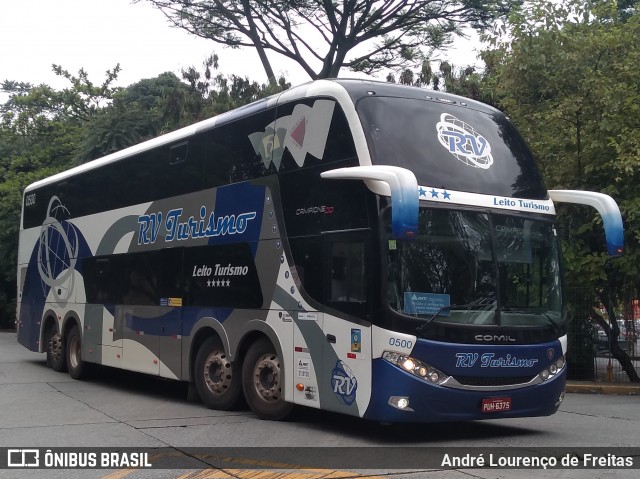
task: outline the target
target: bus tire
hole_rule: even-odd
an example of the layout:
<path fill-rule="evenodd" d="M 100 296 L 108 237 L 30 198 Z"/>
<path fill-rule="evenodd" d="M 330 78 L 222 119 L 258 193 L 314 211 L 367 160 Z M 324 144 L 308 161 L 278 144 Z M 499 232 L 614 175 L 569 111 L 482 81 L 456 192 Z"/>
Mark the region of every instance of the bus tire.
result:
<path fill-rule="evenodd" d="M 207 408 L 219 410 L 230 410 L 238 404 L 241 393 L 241 374 L 235 363 L 231 362 L 223 347 L 219 337 L 212 336 L 205 340 L 198 350 L 194 366 L 195 384 L 200 398 Z"/>
<path fill-rule="evenodd" d="M 46 336 L 46 361 L 47 365 L 57 372 L 65 372 L 67 369 L 65 350 L 65 343 L 61 334 L 57 330 L 56 326 L 52 326 L 47 329 Z"/>
<path fill-rule="evenodd" d="M 77 325 L 74 325 L 67 334 L 65 344 L 66 342 L 66 352 L 67 368 L 70 376 L 74 379 L 84 379 L 88 374 L 89 370 L 89 366 L 86 362 L 82 360 L 82 347 L 80 331 Z"/>
<path fill-rule="evenodd" d="M 261 338 L 252 344 L 249 348 L 244 359 L 242 376 L 245 399 L 251 409 L 260 419 L 279 420 L 283 419 L 293 410 L 293 404 L 285 402 L 284 396 L 282 360 L 275 351 L 275 348 L 267 338 Z"/>

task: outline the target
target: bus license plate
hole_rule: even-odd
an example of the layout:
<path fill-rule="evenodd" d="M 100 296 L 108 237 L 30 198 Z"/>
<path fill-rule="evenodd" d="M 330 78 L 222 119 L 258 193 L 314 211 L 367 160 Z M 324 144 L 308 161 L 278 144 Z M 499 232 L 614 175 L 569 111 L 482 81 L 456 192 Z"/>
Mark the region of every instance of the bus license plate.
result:
<path fill-rule="evenodd" d="M 501 397 L 499 398 L 486 398 L 482 400 L 481 411 L 485 413 L 508 411 L 511 409 L 511 397 Z"/>

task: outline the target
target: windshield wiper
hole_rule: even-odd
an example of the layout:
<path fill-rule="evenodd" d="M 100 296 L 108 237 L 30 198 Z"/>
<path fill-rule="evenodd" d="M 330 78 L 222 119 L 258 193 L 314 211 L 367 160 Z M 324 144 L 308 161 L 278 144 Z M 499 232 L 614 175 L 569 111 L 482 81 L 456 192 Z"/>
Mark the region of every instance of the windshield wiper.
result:
<path fill-rule="evenodd" d="M 477 306 L 485 306 L 481 309 L 484 311 L 488 309 L 492 306 L 497 302 L 495 298 L 491 296 L 486 296 L 475 299 L 475 300 L 465 304 L 457 304 L 447 305 L 440 308 L 431 316 L 423 321 L 425 322 L 417 328 L 417 332 L 420 333 L 424 330 L 424 328 L 444 311 L 454 309 L 470 309 Z"/>
<path fill-rule="evenodd" d="M 546 313 L 540 312 L 533 312 L 533 314 L 539 315 L 543 317 L 549 322 L 552 327 L 555 334 L 558 335 L 561 333 L 561 328 L 559 323 L 557 322 L 550 316 Z"/>
<path fill-rule="evenodd" d="M 534 311 L 523 309 L 510 308 L 502 308 L 502 312 L 513 312 L 523 314 L 531 314 L 543 317 L 548 321 L 552 328 L 554 332 L 559 335 L 562 332 L 560 324 L 555 320 L 547 313 L 542 312 L 538 311 Z"/>

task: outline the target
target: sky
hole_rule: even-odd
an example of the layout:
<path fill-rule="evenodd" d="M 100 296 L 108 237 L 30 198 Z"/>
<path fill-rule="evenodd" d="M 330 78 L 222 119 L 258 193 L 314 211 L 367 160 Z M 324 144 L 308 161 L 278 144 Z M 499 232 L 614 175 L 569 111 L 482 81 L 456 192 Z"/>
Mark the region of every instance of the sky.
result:
<path fill-rule="evenodd" d="M 197 37 L 177 28 L 171 27 L 163 13 L 144 2 L 134 4 L 127 0 L 0 0 L 0 14 L 4 20 L 0 32 L 0 81 L 9 80 L 28 82 L 35 85 L 45 83 L 57 88 L 67 87 L 69 82 L 53 74 L 51 64 L 57 64 L 75 75 L 81 67 L 88 72 L 91 81 L 98 84 L 106 78 L 105 72 L 119 63 L 122 68 L 115 86 L 125 87 L 142 79 L 154 77 L 169 70 L 180 76 L 180 69 L 194 66 L 200 69 L 204 59 L 214 52 L 220 56 L 220 73 L 247 76 L 252 80 L 266 82 L 266 77 L 254 49 L 232 50 L 208 40 Z M 277 74 L 283 74 L 294 85 L 306 82 L 310 78 L 295 64 L 272 55 L 271 59 Z M 456 43 L 457 48 L 445 55 L 461 66 L 476 62 L 475 44 L 469 40 Z M 345 69 L 340 76 L 355 76 Z"/>

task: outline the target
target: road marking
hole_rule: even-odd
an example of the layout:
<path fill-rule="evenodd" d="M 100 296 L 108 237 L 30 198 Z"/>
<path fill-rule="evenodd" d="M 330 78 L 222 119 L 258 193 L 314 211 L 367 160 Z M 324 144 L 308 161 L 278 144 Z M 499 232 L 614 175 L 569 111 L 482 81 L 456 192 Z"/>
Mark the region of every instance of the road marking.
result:
<path fill-rule="evenodd" d="M 308 469 L 292 472 L 289 470 L 269 470 L 269 471 L 254 469 L 201 469 L 203 470 L 194 471 L 178 476 L 174 479 L 345 479 L 349 478 L 358 479 L 387 479 L 380 476 L 374 475 L 366 475 L 354 472 L 340 471 L 328 469 Z M 115 472 L 103 477 L 102 479 L 121 479 L 138 470 L 139 469 L 128 469 Z"/>
<path fill-rule="evenodd" d="M 104 475 L 102 479 L 121 479 L 125 477 L 135 471 L 135 469 L 125 469 L 123 470 L 116 471 L 105 476 Z"/>
<path fill-rule="evenodd" d="M 301 465 L 249 459 L 210 455 L 195 455 L 196 459 L 245 465 L 251 467 L 269 468 L 268 470 L 262 469 L 251 469 L 247 468 L 239 469 L 232 468 L 226 469 L 201 469 L 178 476 L 174 479 L 345 479 L 349 478 L 368 479 L 386 479 L 380 476 L 328 469 L 315 469 L 305 468 Z M 122 479 L 134 472 L 145 469 L 123 469 L 105 476 L 101 479 Z M 185 456 L 178 451 L 167 453 L 162 453 L 150 457 L 151 462 L 162 457 Z"/>
<path fill-rule="evenodd" d="M 179 476 L 177 479 L 228 479 L 232 478 L 243 479 L 345 479 L 349 478 L 368 479 L 386 479 L 380 476 L 364 475 L 355 472 L 339 471 L 328 469 L 308 469 L 300 471 L 291 472 L 290 470 L 280 471 L 269 470 L 271 471 L 243 469 L 228 469 L 222 470 L 208 469 L 206 470 L 196 471 Z"/>

